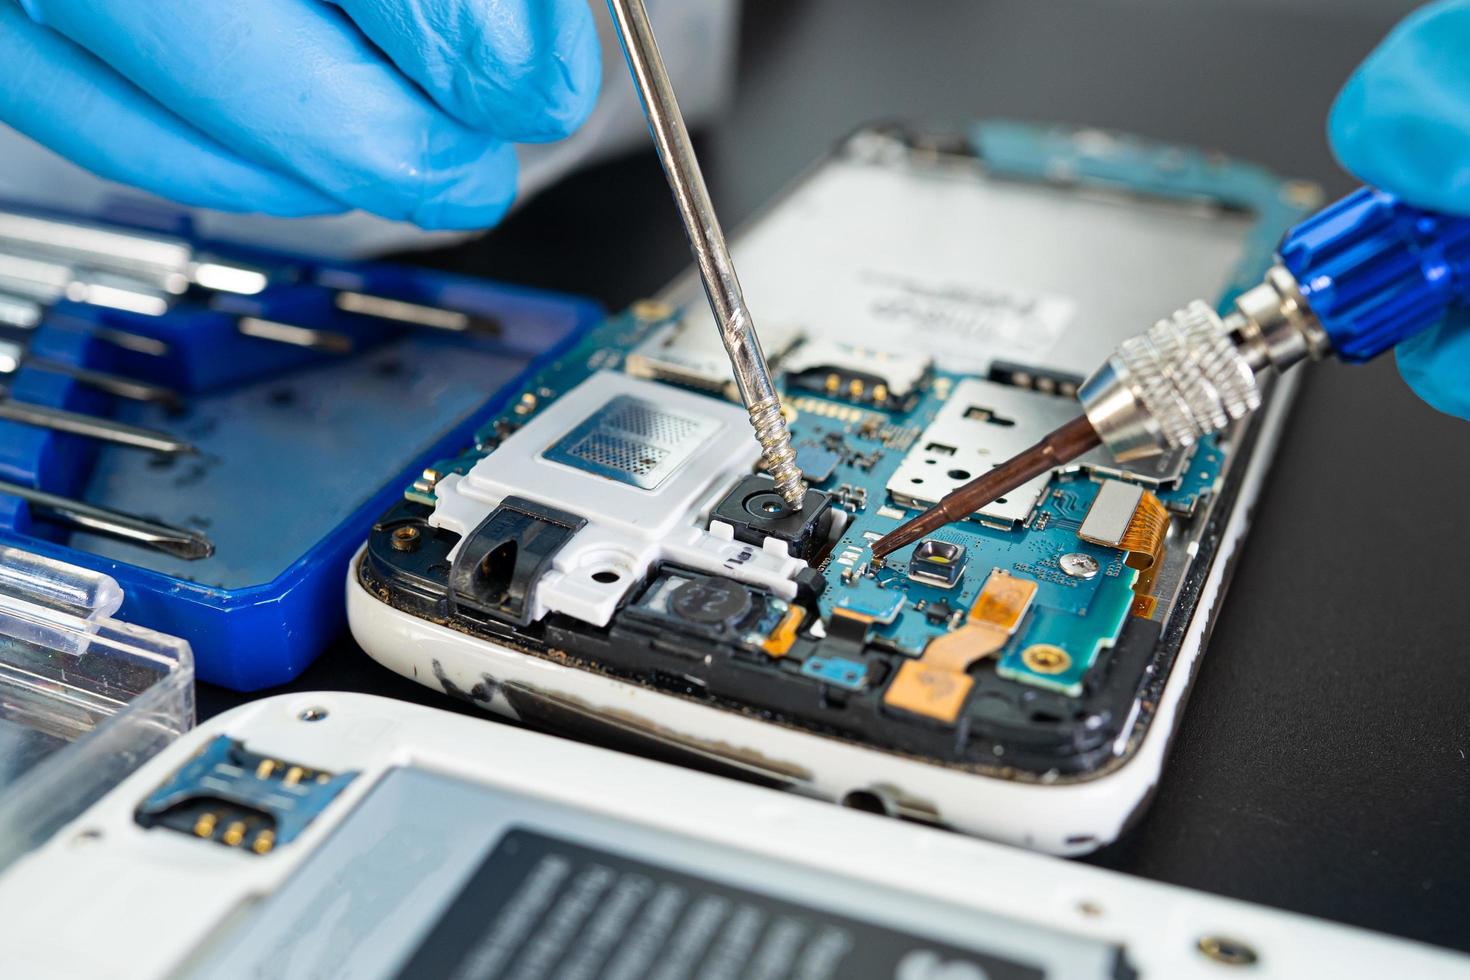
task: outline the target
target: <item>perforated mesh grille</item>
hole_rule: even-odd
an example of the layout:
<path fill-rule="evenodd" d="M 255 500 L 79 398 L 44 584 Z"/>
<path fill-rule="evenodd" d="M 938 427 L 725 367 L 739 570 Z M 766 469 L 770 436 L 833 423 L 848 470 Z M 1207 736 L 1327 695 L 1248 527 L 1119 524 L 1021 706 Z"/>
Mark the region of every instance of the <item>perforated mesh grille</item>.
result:
<path fill-rule="evenodd" d="M 603 428 L 619 430 L 665 446 L 675 446 L 700 430 L 699 423 L 691 419 L 669 413 L 640 401 L 622 400 L 621 404 L 615 404 L 602 419 Z"/>
<path fill-rule="evenodd" d="M 719 427 L 718 423 L 699 415 L 672 413 L 649 401 L 625 395 L 613 398 L 545 452 L 544 457 L 602 477 L 651 490 L 702 448 Z"/>
<path fill-rule="evenodd" d="M 645 475 L 657 467 L 668 454 L 666 450 L 646 443 L 630 441 L 608 432 L 593 432 L 575 444 L 569 452 L 571 456 L 608 468 L 639 476 Z"/>

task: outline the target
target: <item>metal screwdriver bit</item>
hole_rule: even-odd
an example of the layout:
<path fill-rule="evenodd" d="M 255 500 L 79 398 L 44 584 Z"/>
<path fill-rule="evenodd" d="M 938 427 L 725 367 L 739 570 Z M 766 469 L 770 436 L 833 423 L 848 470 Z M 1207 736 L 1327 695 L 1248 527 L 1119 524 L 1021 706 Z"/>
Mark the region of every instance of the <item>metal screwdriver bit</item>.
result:
<path fill-rule="evenodd" d="M 118 397 L 141 402 L 159 404 L 171 409 L 177 408 L 181 403 L 178 393 L 169 388 L 133 378 L 31 355 L 24 344 L 0 337 L 0 376 L 13 376 L 24 365 L 73 378 L 80 384 Z"/>
<path fill-rule="evenodd" d="M 76 435 L 118 445 L 172 455 L 192 454 L 198 451 L 191 444 L 162 432 L 80 413 L 14 400 L 0 388 L 0 419 Z"/>
<path fill-rule="evenodd" d="M 115 277 L 127 284 L 145 283 L 167 295 L 181 295 L 193 286 L 216 292 L 255 295 L 269 285 L 266 270 L 196 252 L 188 241 L 171 236 L 121 229 L 74 219 L 43 218 L 21 213 L 0 211 L 0 247 L 40 259 L 49 259 Z"/>
<path fill-rule="evenodd" d="M 23 485 L 0 481 L 0 494 L 15 496 L 26 501 L 38 517 L 136 544 L 187 560 L 196 560 L 212 556 L 215 546 L 206 536 L 194 530 L 178 528 Z"/>
<path fill-rule="evenodd" d="M 236 321 L 236 329 L 243 336 L 301 347 L 332 354 L 347 354 L 352 352 L 354 345 L 351 337 L 340 332 L 300 326 L 279 321 L 250 316 L 239 316 Z"/>
<path fill-rule="evenodd" d="M 740 397 L 749 414 L 768 469 L 782 498 L 794 509 L 802 508 L 807 493 L 777 393 L 718 220 L 642 0 L 607 0 L 626 59 L 695 258 L 709 303 L 732 367 Z"/>

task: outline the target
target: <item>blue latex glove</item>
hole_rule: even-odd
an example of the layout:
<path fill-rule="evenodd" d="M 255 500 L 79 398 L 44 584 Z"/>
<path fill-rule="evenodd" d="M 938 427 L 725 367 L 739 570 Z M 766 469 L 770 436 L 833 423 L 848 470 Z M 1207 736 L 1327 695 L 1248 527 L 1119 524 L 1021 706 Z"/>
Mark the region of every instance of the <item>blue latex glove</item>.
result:
<path fill-rule="evenodd" d="M 1426 208 L 1470 216 L 1470 0 L 1448 0 L 1426 6 L 1403 21 L 1366 60 L 1344 87 L 1330 115 L 1329 134 L 1333 148 L 1343 166 L 1362 180 Z M 1399 346 L 1397 352 L 1398 368 L 1410 386 L 1428 403 L 1446 413 L 1470 419 L 1470 316 L 1462 313 Z"/>
<path fill-rule="evenodd" d="M 359 209 L 433 228 L 478 228 L 497 222 L 514 198 L 517 168 L 512 143 L 555 140 L 574 131 L 593 106 L 601 74 L 595 25 L 583 0 L 105 0 L 0 0 L 0 120 L 96 173 L 194 206 L 295 216 Z"/>

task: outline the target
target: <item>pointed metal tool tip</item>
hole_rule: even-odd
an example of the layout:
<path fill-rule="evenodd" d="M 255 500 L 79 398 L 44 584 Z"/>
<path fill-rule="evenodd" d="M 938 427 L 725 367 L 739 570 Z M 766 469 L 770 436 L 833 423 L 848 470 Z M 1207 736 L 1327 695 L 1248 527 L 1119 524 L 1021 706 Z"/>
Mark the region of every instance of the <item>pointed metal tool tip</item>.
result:
<path fill-rule="evenodd" d="M 1025 483 L 1085 453 L 1100 444 L 1100 437 L 1085 416 L 1080 416 L 1055 430 L 1035 445 L 951 492 L 931 508 L 873 543 L 872 550 L 874 557 L 880 558 L 920 538 L 925 534 L 967 517 Z"/>
<path fill-rule="evenodd" d="M 153 545 L 156 549 L 185 560 L 199 560 L 211 557 L 215 551 L 215 546 L 211 540 L 199 533 L 185 530 L 180 532 L 177 538 L 156 540 Z"/>

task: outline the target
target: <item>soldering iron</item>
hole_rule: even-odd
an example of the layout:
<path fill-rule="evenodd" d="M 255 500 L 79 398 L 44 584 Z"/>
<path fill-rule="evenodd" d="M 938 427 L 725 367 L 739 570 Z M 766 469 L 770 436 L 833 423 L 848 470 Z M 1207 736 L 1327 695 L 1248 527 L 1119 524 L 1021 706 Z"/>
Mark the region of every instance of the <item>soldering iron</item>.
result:
<path fill-rule="evenodd" d="M 1052 432 L 1035 445 L 945 496 L 938 504 L 873 543 L 872 554 L 878 559 L 945 525 L 963 519 L 1022 484 L 1103 444 L 1123 463 L 1191 446 L 1259 408 L 1266 376 L 1332 354 L 1349 363 L 1364 362 L 1439 323 L 1454 305 L 1470 297 L 1470 219 L 1425 211 L 1377 189 L 1363 188 L 1319 212 L 1288 232 L 1263 283 L 1239 294 L 1223 315 L 1203 301 L 1193 302 L 1123 343 L 1077 391 L 1084 415 Z"/>

